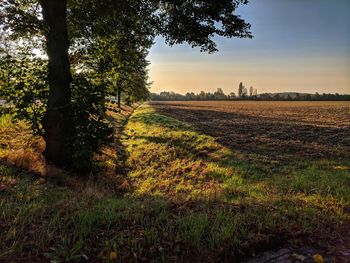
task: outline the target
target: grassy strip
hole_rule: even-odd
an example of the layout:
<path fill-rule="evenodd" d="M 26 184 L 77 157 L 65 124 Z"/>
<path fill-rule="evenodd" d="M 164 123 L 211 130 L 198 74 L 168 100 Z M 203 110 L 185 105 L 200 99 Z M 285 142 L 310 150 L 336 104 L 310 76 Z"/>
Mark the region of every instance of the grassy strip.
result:
<path fill-rule="evenodd" d="M 137 109 L 126 125 L 121 139 L 127 155 L 126 163 L 129 169 L 128 177 L 133 189 L 129 194 L 118 196 L 106 190 L 104 186 L 95 181 L 84 181 L 68 177 L 60 187 L 37 177 L 32 177 L 27 174 L 4 165 L 0 166 L 0 182 L 7 187 L 0 192 L 0 231 L 5 234 L 0 236 L 0 261 L 77 261 L 86 259 L 93 260 L 129 262 L 142 260 L 159 262 L 178 261 L 206 262 L 223 261 L 253 254 L 255 250 L 274 245 L 288 237 L 295 237 L 307 234 L 321 237 L 330 235 L 336 227 L 349 220 L 349 215 L 346 211 L 349 204 L 349 174 L 332 163 L 327 162 L 312 165 L 306 169 L 292 172 L 288 177 L 280 178 L 276 175 L 270 178 L 259 178 L 259 169 L 250 167 L 240 161 L 239 155 L 216 143 L 213 138 L 197 132 L 187 125 L 158 113 L 146 104 Z"/>
<path fill-rule="evenodd" d="M 162 115 L 149 106 L 143 106 L 130 119 L 125 131 L 127 138 L 125 144 L 129 153 L 128 164 L 131 170 L 129 176 L 136 186 L 134 195 L 140 195 L 144 194 L 157 196 L 174 197 L 179 200 L 183 195 L 186 199 L 199 197 L 212 200 L 216 198 L 230 202 L 269 202 L 273 198 L 290 198 L 297 200 L 308 198 L 327 200 L 332 200 L 342 206 L 348 206 L 350 201 L 350 178 L 348 161 L 339 162 L 327 160 L 309 163 L 305 162 L 299 166 L 304 168 L 294 168 L 294 163 L 287 169 L 289 173 L 262 173 L 263 168 L 246 161 L 239 154 L 215 142 L 214 138 L 196 131 L 190 126 L 168 116 Z"/>
<path fill-rule="evenodd" d="M 132 196 L 138 198 L 154 198 L 173 201 L 180 206 L 187 206 L 191 216 L 179 217 L 178 233 L 183 233 L 181 239 L 201 255 L 220 252 L 237 254 L 251 252 L 257 247 L 267 245 L 278 237 L 300 236 L 307 234 L 321 239 L 321 235 L 331 237 L 331 230 L 345 222 L 349 222 L 350 176 L 348 171 L 349 163 L 345 161 L 341 163 L 326 160 L 315 163 L 304 163 L 295 169 L 292 163 L 288 174 L 265 173 L 263 168 L 243 161 L 240 155 L 215 142 L 214 138 L 198 132 L 190 126 L 157 112 L 149 106 L 144 106 L 137 111 L 129 121 L 125 131 L 127 137 L 125 144 L 130 155 L 127 163 L 130 169 L 129 177 L 134 187 Z M 183 227 L 184 219 L 187 225 Z"/>

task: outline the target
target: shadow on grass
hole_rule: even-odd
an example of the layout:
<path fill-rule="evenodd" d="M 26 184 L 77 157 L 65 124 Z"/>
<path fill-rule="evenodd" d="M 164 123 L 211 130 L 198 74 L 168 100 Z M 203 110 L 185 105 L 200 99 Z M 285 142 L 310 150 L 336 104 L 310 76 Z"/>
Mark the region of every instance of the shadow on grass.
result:
<path fill-rule="evenodd" d="M 168 181 L 180 175 L 195 182 L 197 177 L 197 183 L 213 179 L 224 184 L 224 187 L 239 186 L 245 184 L 262 184 L 261 191 L 268 190 L 269 185 L 282 194 L 289 193 L 319 194 L 323 196 L 332 195 L 339 200 L 349 201 L 350 190 L 350 178 L 349 173 L 350 165 L 347 160 L 332 160 L 320 158 L 316 160 L 300 159 L 297 155 L 287 163 L 281 164 L 273 160 L 268 163 L 260 163 L 258 158 L 248 158 L 239 151 L 223 147 L 210 137 L 202 133 L 198 133 L 190 126 L 158 113 L 147 111 L 132 117 L 133 122 L 145 126 L 137 126 L 129 131 L 134 142 L 140 140 L 143 145 L 149 144 L 154 149 L 148 153 L 148 157 L 138 156 L 139 160 L 132 162 L 131 167 L 143 166 L 142 162 L 148 166 L 134 176 L 148 177 L 147 168 L 151 167 L 149 177 L 156 175 Z M 146 182 L 154 186 L 158 185 L 156 181 L 150 180 Z M 130 152 L 138 150 L 131 147 Z M 148 150 L 141 147 L 140 152 Z M 178 179 L 175 183 L 182 183 Z M 208 163 L 211 167 L 208 172 Z M 204 173 L 206 177 L 200 177 Z M 249 192 L 252 189 L 244 189 Z M 230 181 L 230 177 L 235 179 Z M 163 157 L 168 159 L 162 160 Z"/>
<path fill-rule="evenodd" d="M 252 180 L 236 173 L 239 169 L 243 170 L 249 167 L 249 162 L 239 165 L 240 157 L 216 143 L 210 137 L 190 130 L 188 126 L 182 124 L 174 119 L 159 114 L 146 112 L 134 115 L 126 128 L 127 140 L 121 142 L 131 169 L 129 176 L 134 176 L 138 188 L 148 187 L 137 193 L 131 192 L 122 197 L 107 193 L 99 185 L 87 187 L 85 183 L 73 188 L 67 183 L 59 187 L 36 180 L 29 181 L 14 174 L 6 168 L 1 168 L 1 183 L 8 185 L 7 190 L 0 192 L 0 231 L 7 234 L 0 236 L 0 261 L 89 261 L 94 262 L 111 260 L 111 254 L 116 261 L 127 262 L 153 261 L 158 262 L 238 262 L 260 251 L 284 245 L 288 241 L 295 241 L 299 238 L 305 241 L 305 234 L 316 247 L 318 240 L 321 244 L 338 237 L 339 231 L 338 227 L 349 218 L 343 202 L 333 197 L 328 187 L 332 180 L 328 173 L 324 175 L 325 188 L 317 192 L 322 185 L 318 184 L 319 169 L 307 174 L 299 174 L 300 178 L 294 186 L 288 180 L 276 185 L 272 184 L 274 177 L 264 181 L 261 177 Z M 231 198 L 226 199 L 219 195 L 198 195 L 198 198 L 183 198 L 192 191 L 191 184 L 198 186 L 199 193 L 204 193 L 206 187 L 221 181 Z M 172 197 L 147 190 L 156 188 L 161 191 L 166 184 L 171 189 L 176 188 Z M 205 177 L 198 179 L 202 173 L 219 181 L 212 181 Z M 336 188 L 341 184 L 346 187 L 349 181 L 344 174 L 344 180 Z M 259 168 L 253 168 L 251 172 L 258 176 L 260 172 Z M 16 183 L 10 186 L 9 182 L 16 177 Z M 340 197 L 345 196 L 348 192 L 340 192 Z M 320 245 L 320 249 L 326 249 Z"/>
<path fill-rule="evenodd" d="M 241 205 L 227 204 L 208 199 L 185 201 L 171 201 L 166 198 L 144 195 L 136 197 L 116 197 L 112 195 L 98 196 L 84 190 L 77 192 L 68 187 L 57 187 L 34 180 L 28 180 L 23 177 L 16 177 L 18 183 L 5 192 L 0 192 L 1 198 L 0 231 L 5 234 L 0 236 L 0 261 L 9 261 L 44 262 L 48 260 L 65 261 L 90 261 L 109 260 L 112 252 L 116 252 L 116 260 L 124 262 L 155 261 L 194 262 L 232 262 L 236 260 L 240 262 L 245 257 L 265 249 L 279 247 L 287 240 L 322 230 L 326 227 L 330 232 L 337 227 L 336 216 L 325 210 L 325 217 L 317 221 L 313 220 L 320 214 L 319 209 L 305 203 L 296 204 L 294 200 L 279 200 Z M 0 180 L 7 180 L 5 176 L 11 176 L 11 171 Z"/>
<path fill-rule="evenodd" d="M 270 169 L 291 165 L 296 165 L 305 161 L 332 160 L 336 162 L 346 161 L 350 155 L 350 131 L 349 127 L 325 127 L 302 123 L 288 122 L 282 119 L 254 116 L 247 114 L 204 109 L 197 109 L 198 105 L 194 108 L 181 104 L 167 104 L 158 103 L 151 105 L 161 113 L 166 114 L 181 121 L 187 122 L 194 126 L 197 130 L 214 137 L 218 143 L 230 148 L 233 151 L 242 153 L 248 161 L 259 163 L 263 166 L 268 165 Z"/>

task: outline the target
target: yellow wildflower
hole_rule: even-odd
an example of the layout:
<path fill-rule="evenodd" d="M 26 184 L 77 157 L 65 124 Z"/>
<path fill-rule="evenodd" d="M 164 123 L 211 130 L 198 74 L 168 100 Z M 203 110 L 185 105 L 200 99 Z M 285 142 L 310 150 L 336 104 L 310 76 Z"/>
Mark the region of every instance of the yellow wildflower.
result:
<path fill-rule="evenodd" d="M 110 260 L 115 260 L 117 257 L 117 252 L 113 251 L 111 251 L 109 257 Z"/>
<path fill-rule="evenodd" d="M 323 257 L 321 255 L 317 254 L 316 253 L 313 257 L 315 263 L 324 263 Z"/>

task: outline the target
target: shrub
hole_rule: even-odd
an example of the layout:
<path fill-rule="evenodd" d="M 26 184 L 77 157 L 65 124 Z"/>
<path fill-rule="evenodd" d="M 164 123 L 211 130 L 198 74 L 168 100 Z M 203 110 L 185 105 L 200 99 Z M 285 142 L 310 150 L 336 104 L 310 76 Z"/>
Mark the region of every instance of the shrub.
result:
<path fill-rule="evenodd" d="M 73 119 L 75 126 L 75 134 L 72 142 L 73 144 L 73 156 L 74 168 L 78 170 L 85 171 L 91 169 L 93 155 L 99 152 L 102 147 L 112 141 L 113 128 L 109 124 L 106 119 L 106 104 L 105 106 L 106 89 L 94 79 L 88 77 L 83 74 L 75 76 L 72 85 L 72 109 Z"/>

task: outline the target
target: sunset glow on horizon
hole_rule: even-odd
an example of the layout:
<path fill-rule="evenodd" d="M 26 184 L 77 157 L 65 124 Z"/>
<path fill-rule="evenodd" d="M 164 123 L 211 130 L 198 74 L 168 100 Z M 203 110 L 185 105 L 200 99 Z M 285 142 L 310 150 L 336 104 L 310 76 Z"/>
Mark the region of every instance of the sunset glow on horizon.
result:
<path fill-rule="evenodd" d="M 188 92 L 212 91 L 222 88 L 225 93 L 236 92 L 241 81 L 248 87 L 252 86 L 258 89 L 258 93 L 273 92 L 342 93 L 350 94 L 350 16 L 350 1 L 346 0 L 329 1 L 325 0 L 309 0 L 305 1 L 297 0 L 263 0 L 251 0 L 249 4 L 239 9 L 237 13 L 252 24 L 253 39 L 234 39 L 214 38 L 218 44 L 219 53 L 211 54 L 201 53 L 198 49 L 185 45 L 168 47 L 160 37 L 156 39 L 156 43 L 151 50 L 149 57 L 151 62 L 150 71 L 150 80 L 154 82 L 150 92 L 172 91 L 184 94 Z"/>

